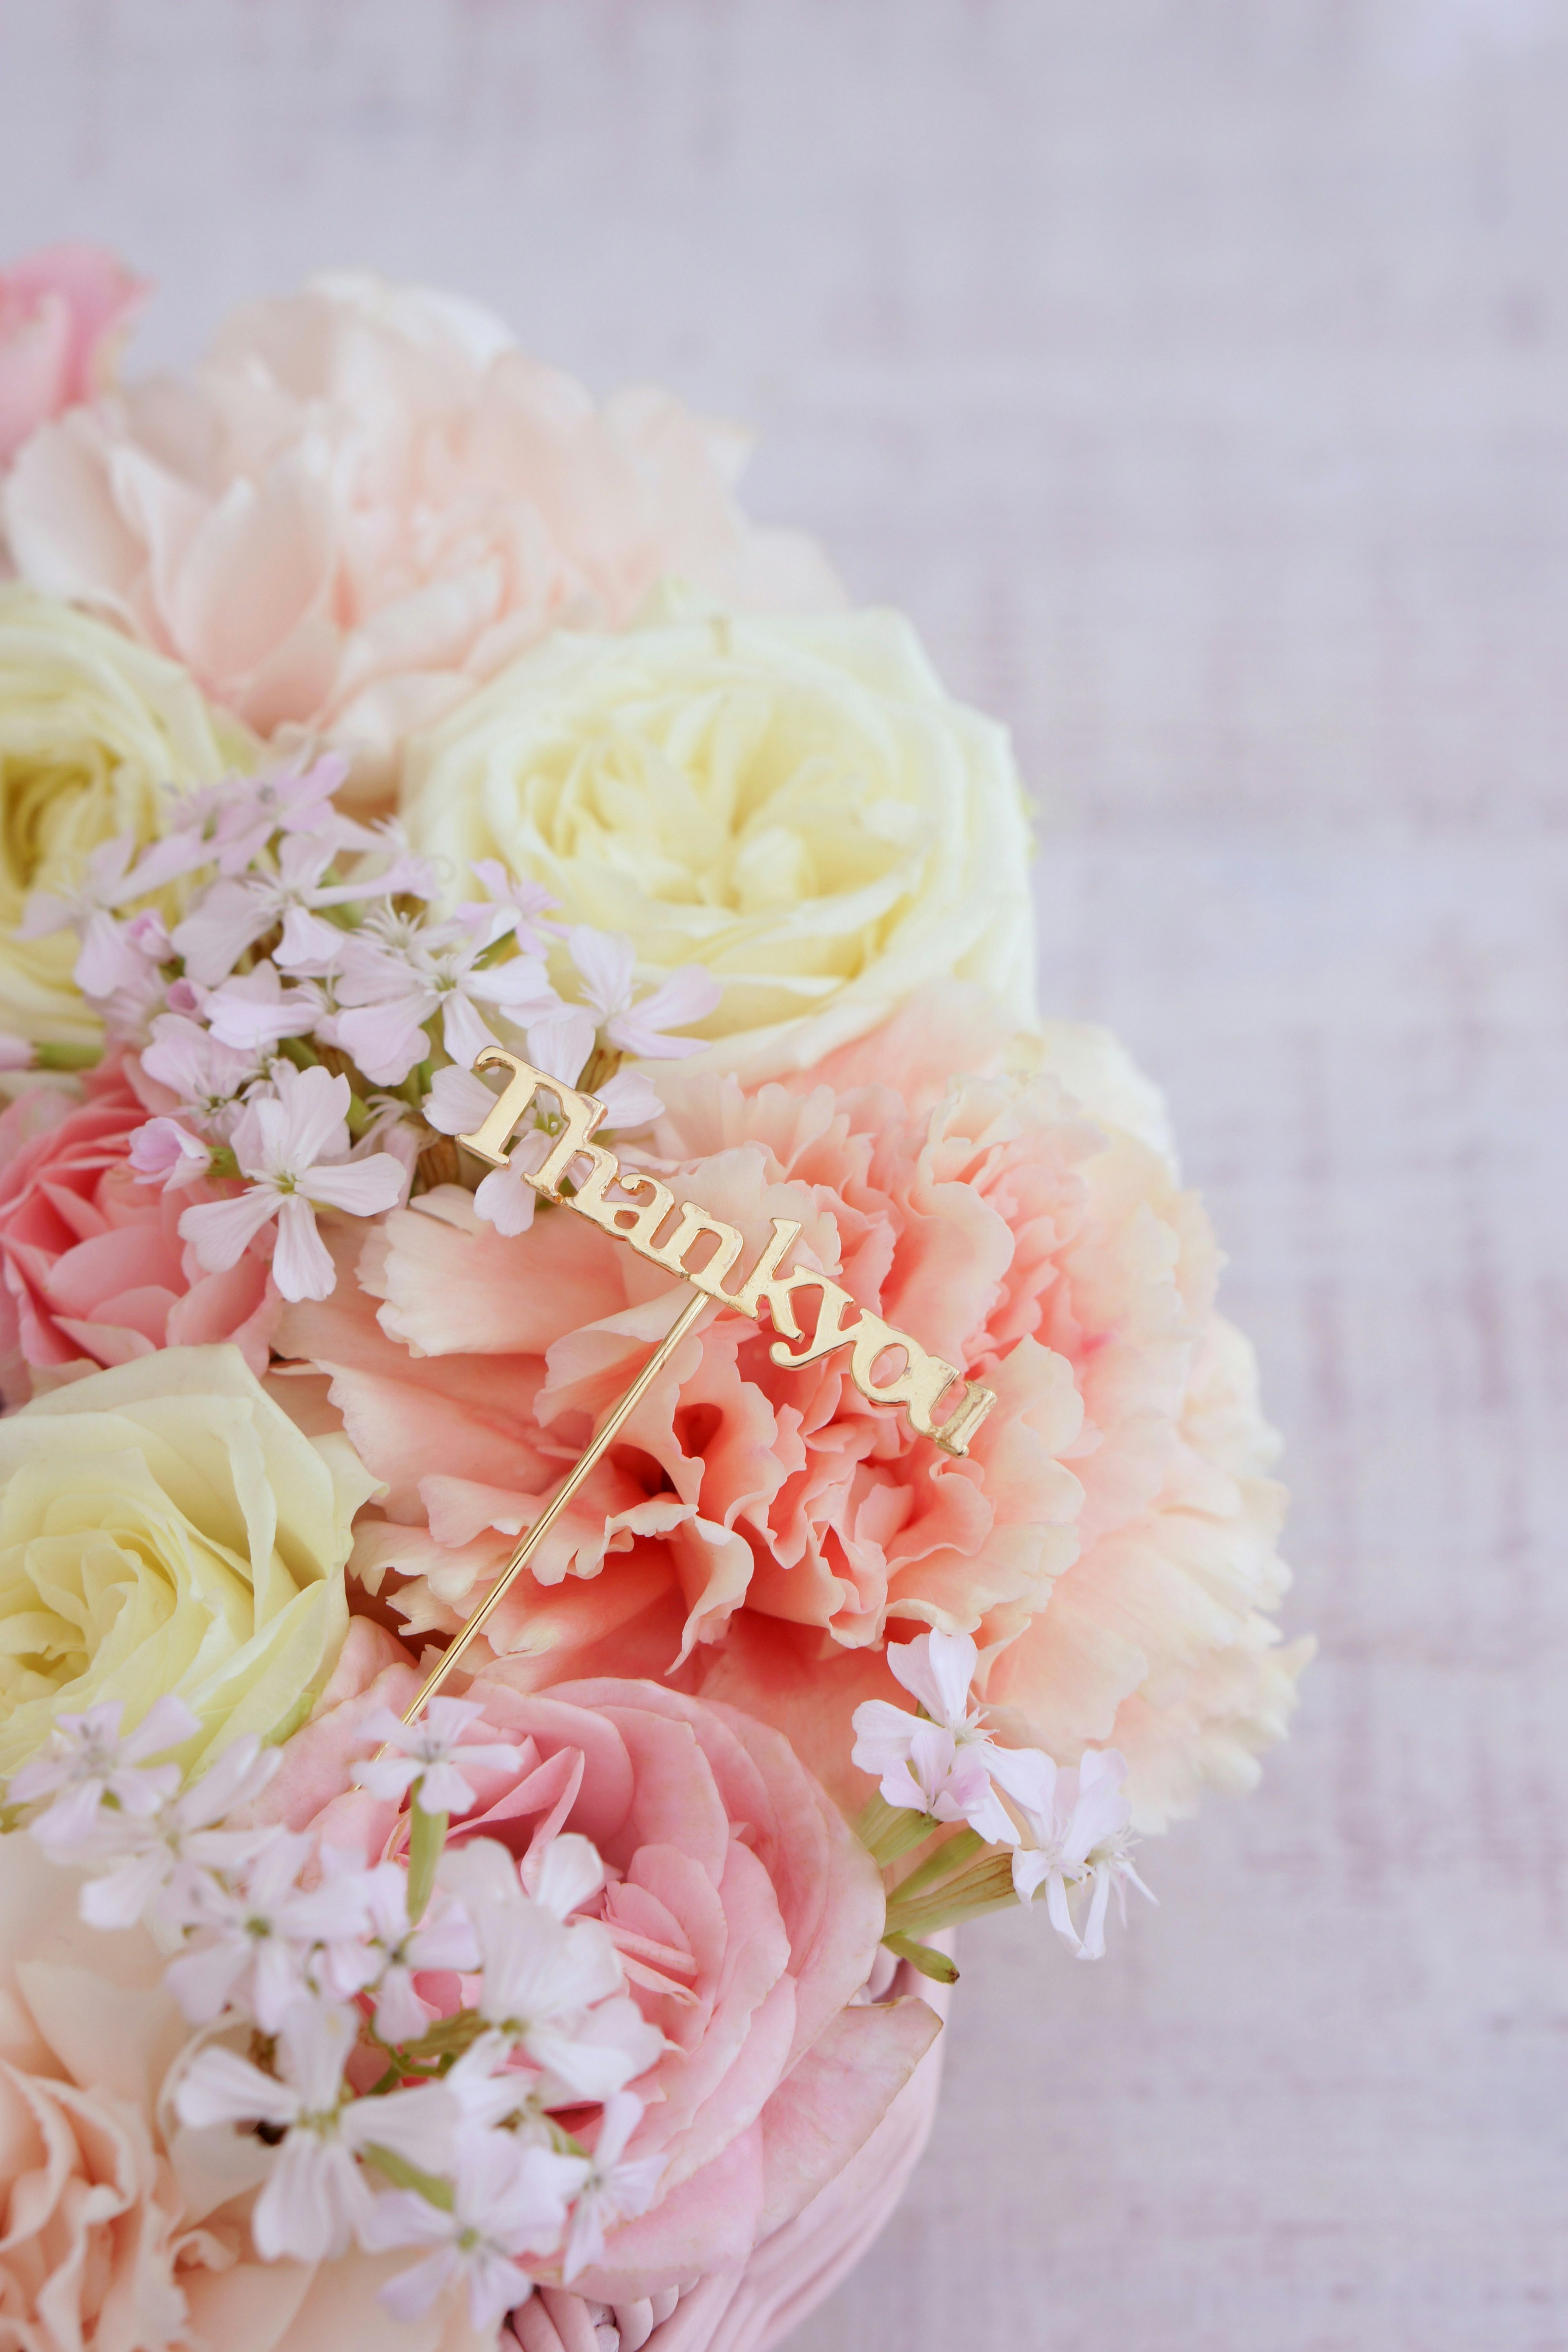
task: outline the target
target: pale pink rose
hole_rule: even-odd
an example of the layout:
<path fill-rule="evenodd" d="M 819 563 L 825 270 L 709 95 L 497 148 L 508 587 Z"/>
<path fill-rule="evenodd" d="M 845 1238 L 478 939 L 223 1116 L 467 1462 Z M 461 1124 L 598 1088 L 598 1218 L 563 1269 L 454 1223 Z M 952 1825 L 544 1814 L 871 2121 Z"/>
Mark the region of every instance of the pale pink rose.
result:
<path fill-rule="evenodd" d="M 578 2294 L 625 2304 L 744 2260 L 759 2239 L 796 2214 L 869 2137 L 937 2032 L 938 2018 L 921 2000 L 857 2003 L 877 1963 L 885 1912 L 880 1874 L 825 1791 L 777 1733 L 741 1713 L 644 1682 L 604 1678 L 528 1693 L 502 1660 L 468 1688 L 485 1708 L 472 1738 L 500 1737 L 521 1749 L 521 1769 L 463 1764 L 479 1801 L 451 1836 L 498 1841 L 521 1860 L 564 1829 L 593 1839 L 613 1875 L 584 1909 L 604 1919 L 620 1950 L 630 1995 L 668 2039 L 663 2055 L 631 2086 L 647 2105 L 625 2154 L 663 2159 L 658 2196 L 647 2213 L 611 2231 L 605 2262 L 574 2279 Z M 382 1664 L 367 1639 L 359 1654 L 364 1687 L 321 1709 L 286 1748 L 283 1767 L 253 1811 L 376 1859 L 398 1844 L 399 1808 L 348 1785 L 358 1724 L 384 1704 L 401 1713 L 419 1684 L 411 1667 Z M 459 2006 L 460 1979 L 426 1975 L 416 1985 L 443 2014 Z"/>
<path fill-rule="evenodd" d="M 1016 1047 L 970 1006 L 964 1038 L 975 1076 L 950 1078 L 952 1040 L 933 1005 L 919 1002 L 853 1053 L 885 1082 L 756 1088 L 711 1074 L 660 1073 L 669 1109 L 653 1139 L 670 1185 L 762 1239 L 771 1214 L 801 1219 L 804 1245 L 853 1296 L 999 1395 L 966 1460 L 952 1461 L 854 1391 L 842 1355 L 802 1371 L 772 1364 L 769 1334 L 723 1314 L 684 1345 L 488 1629 L 519 1677 L 611 1670 L 666 1675 L 777 1722 L 847 1802 L 869 1791 L 847 1775 L 852 1707 L 871 1696 L 899 1699 L 880 1649 L 927 1624 L 975 1634 L 984 1654 L 980 1694 L 1004 1707 L 1010 1737 L 1071 1764 L 1089 1743 L 1113 1742 L 1130 1759 L 1129 1793 L 1143 1828 L 1191 1807 L 1202 1780 L 1244 1785 L 1289 1711 L 1298 1656 L 1278 1651 L 1267 1614 L 1287 1582 L 1274 1547 L 1281 1507 L 1247 1347 L 1212 1311 L 1217 1258 L 1206 1217 L 1151 1146 L 1084 1116 L 1030 1042 Z M 389 1490 L 379 1517 L 361 1522 L 355 1566 L 416 1630 L 451 1631 L 468 1615 L 670 1315 L 666 1277 L 567 1210 L 546 1210 L 515 1240 L 481 1226 L 466 1194 L 443 1190 L 386 1220 L 329 1302 L 289 1312 L 279 1345 L 325 1372 L 353 1442 Z"/>
<path fill-rule="evenodd" d="M 268 1366 L 268 1337 L 279 1307 L 264 1262 L 247 1255 L 225 1273 L 205 1274 L 178 1231 L 179 1218 L 192 1202 L 217 1198 L 226 1189 L 200 1180 L 171 1192 L 139 1181 L 130 1160 L 130 1138 L 149 1116 L 121 1069 L 110 1066 L 88 1079 L 81 1100 L 55 1088 L 34 1087 L 0 1112 L 0 1391 L 8 1404 L 25 1402 L 32 1392 L 31 1372 L 111 1366 L 161 1348 L 234 1340 L 258 1376 Z"/>
<path fill-rule="evenodd" d="M 5 464 L 36 429 L 107 387 L 114 354 L 123 333 L 151 290 L 106 249 L 83 244 L 61 244 L 27 256 L 0 272 L 0 467 Z"/>
<path fill-rule="evenodd" d="M 906 2190 L 935 2123 L 945 2035 L 934 2042 L 875 2131 L 848 2164 L 795 2217 L 765 2237 L 739 2272 L 711 2274 L 679 2302 L 679 2326 L 673 2333 L 683 2352 L 759 2352 L 797 2337 L 805 2321 L 859 2261 L 889 2220 Z M 572 2331 L 577 2315 L 554 2290 L 536 2297 L 554 2323 L 548 2332 L 533 2321 L 531 2305 L 515 2315 L 512 2325 L 526 2352 L 587 2352 L 583 2336 Z M 893 1997 L 910 1990 L 945 2017 L 952 1991 L 921 1977 L 902 1963 L 889 1988 Z M 623 2343 L 638 2341 L 635 2329 L 664 2315 L 658 2303 L 588 2308 L 591 2318 L 605 2310 L 623 2330 Z M 952 1931 L 941 1931 L 931 1941 L 951 1953 Z M 659 2352 L 656 2336 L 648 2352 Z"/>
<path fill-rule="evenodd" d="M 745 443 L 656 389 L 625 390 L 597 406 L 582 386 L 521 352 L 500 322 L 467 302 L 360 276 L 326 276 L 297 296 L 247 306 L 224 327 L 193 383 L 156 378 L 36 435 L 6 486 L 5 522 L 22 576 L 105 614 L 147 643 L 183 660 L 206 690 L 267 736 L 291 726 L 325 731 L 358 754 L 362 777 L 385 782 L 393 750 L 412 729 L 430 724 L 554 624 L 619 628 L 662 575 L 679 575 L 741 607 L 795 607 L 838 601 L 831 573 L 806 541 L 750 526 L 731 497 Z"/>
<path fill-rule="evenodd" d="M 82 1925 L 76 1912 L 81 1874 L 52 1864 L 29 1835 L 0 1836 L 0 2343 L 19 2352 L 156 2352 L 204 2344 L 229 2352 L 386 2352 L 389 2327 L 376 2294 L 407 2257 L 357 2254 L 323 2265 L 259 2261 L 248 2235 L 247 2209 L 269 2161 L 258 2140 L 227 2128 L 171 2131 L 171 2091 L 190 2032 L 162 1980 L 164 1958 L 143 1929 L 107 1933 Z M 491 2352 L 468 2326 L 460 2298 L 395 2331 L 399 2352 Z"/>

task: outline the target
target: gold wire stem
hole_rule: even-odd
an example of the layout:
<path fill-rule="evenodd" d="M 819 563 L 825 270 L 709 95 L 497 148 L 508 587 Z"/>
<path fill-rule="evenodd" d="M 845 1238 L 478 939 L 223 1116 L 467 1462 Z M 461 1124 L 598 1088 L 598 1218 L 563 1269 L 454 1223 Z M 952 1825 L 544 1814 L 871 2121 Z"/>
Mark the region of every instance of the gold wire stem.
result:
<path fill-rule="evenodd" d="M 646 1391 L 711 1299 L 696 1290 L 628 1387 L 616 1401 L 555 1496 L 518 1545 L 497 1582 L 441 1656 L 403 1717 L 404 1723 L 411 1725 L 445 1682 L 462 1655 L 603 1456 Z"/>

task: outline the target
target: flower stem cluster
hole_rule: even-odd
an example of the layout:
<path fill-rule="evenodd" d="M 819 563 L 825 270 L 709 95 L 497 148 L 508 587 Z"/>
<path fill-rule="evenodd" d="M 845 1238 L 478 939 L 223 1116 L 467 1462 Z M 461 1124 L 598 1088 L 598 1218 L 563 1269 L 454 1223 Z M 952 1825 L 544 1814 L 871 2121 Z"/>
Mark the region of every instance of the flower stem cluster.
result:
<path fill-rule="evenodd" d="M 174 2111 L 192 2131 L 244 2131 L 271 2151 L 250 2226 L 260 2256 L 307 2262 L 408 2247 L 420 2258 L 391 2277 L 381 2298 L 395 2316 L 413 2319 L 460 2282 L 475 2328 L 492 2329 L 532 2292 L 538 2272 L 569 2281 L 604 2255 L 606 2229 L 654 2201 L 663 2158 L 627 2155 L 645 2108 L 630 2084 L 658 2060 L 664 2039 L 628 1995 L 616 1943 L 592 1909 L 607 1884 L 604 1863 L 587 1839 L 557 1833 L 521 1867 L 503 1846 L 480 1838 L 449 1849 L 447 1825 L 478 1802 L 469 1773 L 516 1768 L 518 1750 L 484 1737 L 474 1703 L 441 1698 L 410 1728 L 384 1710 L 366 1718 L 363 1739 L 382 1747 L 355 1774 L 372 1794 L 408 1805 L 385 1856 L 374 1863 L 279 1826 L 244 1826 L 233 1817 L 262 1794 L 280 1759 L 247 1735 L 188 1788 L 167 1753 L 200 1728 L 181 1700 L 166 1696 L 128 1734 L 118 1701 L 59 1721 L 47 1751 L 16 1773 L 5 1801 L 52 1860 L 86 1868 L 81 1915 L 105 1929 L 145 1923 L 167 1951 L 166 1982 L 196 2034 L 175 2071 Z M 443 2012 L 427 1993 L 456 1978 L 462 2005 Z"/>
<path fill-rule="evenodd" d="M 918 1702 L 914 1713 L 875 1699 L 856 1709 L 854 1765 L 879 1778 L 879 1790 L 860 1816 L 858 1833 L 884 1869 L 935 1835 L 941 1842 L 889 1891 L 886 1944 L 931 1975 L 951 1979 L 952 1964 L 924 1945 L 924 1937 L 962 1920 L 1032 1899 L 1043 1885 L 1050 1923 L 1079 1958 L 1103 1957 L 1106 1911 L 1113 1890 L 1123 1915 L 1128 1885 L 1155 1900 L 1131 1864 L 1130 1811 L 1121 1791 L 1127 1765 L 1117 1750 L 1088 1750 L 1076 1769 L 1062 1769 L 1043 1751 L 1002 1748 L 985 1727 L 984 1709 L 969 1704 L 978 1652 L 972 1638 L 934 1631 L 886 1651 L 892 1674 Z M 1074 1906 L 1088 1907 L 1080 1927 Z"/>
<path fill-rule="evenodd" d="M 308 766 L 228 781 L 181 799 L 173 830 L 139 855 L 129 835 L 94 850 L 74 890 L 33 893 L 17 936 L 28 940 L 74 929 L 79 943 L 74 975 L 151 1115 L 130 1145 L 135 1175 L 171 1192 L 201 1186 L 178 1227 L 205 1273 L 226 1272 L 249 1252 L 268 1258 L 277 1290 L 290 1301 L 329 1297 L 337 1273 L 316 1221 L 321 1210 L 372 1219 L 431 1183 L 462 1176 L 452 1138 L 479 1124 L 494 1099 L 470 1066 L 485 1045 L 505 1045 L 570 1086 L 587 1074 L 607 1106 L 610 1130 L 637 1131 L 660 1116 L 660 1098 L 624 1057 L 658 1061 L 698 1051 L 698 1041 L 674 1033 L 712 1011 L 721 989 L 700 967 L 684 967 L 638 1001 L 631 941 L 579 925 L 563 933 L 544 919 L 545 893 L 487 858 L 473 868 L 484 895 L 441 914 L 434 865 L 409 854 L 396 825 L 362 826 L 333 804 L 344 763 L 326 757 Z M 520 1232 L 533 1213 L 533 1191 L 510 1168 L 485 1176 L 475 1206 L 503 1233 Z M 0 1070 L 65 1066 L 58 1051 L 0 1036 Z M 574 975 L 575 1001 L 560 994 L 545 961 L 553 943 Z M 184 904 L 172 928 L 159 908 L 173 889 Z"/>

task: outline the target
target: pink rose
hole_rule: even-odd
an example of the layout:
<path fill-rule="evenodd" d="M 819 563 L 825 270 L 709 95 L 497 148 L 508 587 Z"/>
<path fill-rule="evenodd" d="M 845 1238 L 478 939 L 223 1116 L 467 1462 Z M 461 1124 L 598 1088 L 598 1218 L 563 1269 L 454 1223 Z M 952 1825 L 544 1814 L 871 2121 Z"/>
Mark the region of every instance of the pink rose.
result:
<path fill-rule="evenodd" d="M 975 997 L 963 1005 L 962 1034 L 923 1000 L 827 1067 L 841 1082 L 742 1087 L 715 1074 L 660 1074 L 670 1111 L 653 1138 L 671 1187 L 743 1228 L 753 1249 L 774 1214 L 801 1220 L 804 1247 L 860 1302 L 998 1393 L 967 1460 L 952 1461 L 853 1389 L 841 1353 L 802 1370 L 772 1363 L 769 1333 L 721 1313 L 684 1346 L 489 1625 L 518 1679 L 606 1669 L 667 1675 L 779 1724 L 847 1802 L 852 1707 L 867 1696 L 898 1697 L 880 1649 L 926 1624 L 974 1634 L 986 1655 L 981 1695 L 1006 1707 L 1009 1736 L 1072 1764 L 1090 1742 L 1121 1748 L 1141 1827 L 1190 1808 L 1203 1781 L 1244 1784 L 1291 1705 L 1295 1655 L 1279 1652 L 1267 1613 L 1287 1582 L 1274 1546 L 1281 1507 L 1247 1345 L 1212 1311 L 1217 1256 L 1206 1217 L 1154 1148 L 1084 1113 L 1031 1041 L 1011 1045 Z M 412 1630 L 453 1630 L 471 1610 L 669 1317 L 668 1278 L 566 1209 L 550 1209 L 513 1240 L 479 1224 L 467 1195 L 445 1189 L 386 1220 L 329 1302 L 289 1312 L 279 1343 L 327 1373 L 352 1441 L 388 1489 L 381 1520 L 362 1521 L 354 1565 L 406 1617 Z"/>
<path fill-rule="evenodd" d="M 5 464 L 37 428 L 105 388 L 113 354 L 123 331 L 143 302 L 150 289 L 107 250 L 88 245 L 65 244 L 39 250 L 0 272 L 0 465 Z"/>
<path fill-rule="evenodd" d="M 531 1693 L 513 1686 L 505 1660 L 477 1679 L 465 1695 L 485 1706 L 472 1738 L 499 1735 L 522 1748 L 521 1771 L 464 1767 L 479 1800 L 452 1837 L 497 1840 L 521 1861 L 563 1829 L 592 1838 L 612 1872 L 611 1885 L 589 1904 L 618 1945 L 630 1994 L 668 2039 L 663 2056 L 630 2086 L 647 2104 L 626 2158 L 661 2157 L 664 2168 L 652 2209 L 612 2231 L 605 2263 L 574 2280 L 575 2292 L 622 2305 L 744 2261 L 758 2240 L 796 2215 L 870 2137 L 939 2029 L 936 2015 L 919 1999 L 857 2003 L 878 1961 L 884 1911 L 880 1874 L 825 1792 L 778 1734 L 742 1714 L 648 1683 L 603 1679 Z M 325 1708 L 292 1741 L 257 1812 L 376 1860 L 400 1834 L 397 1807 L 348 1788 L 350 1758 L 365 1750 L 356 1727 L 374 1706 L 406 1706 L 418 1677 L 363 1637 L 353 1654 L 364 1662 L 365 1687 Z M 458 1979 L 422 1976 L 417 1988 L 446 2014 L 460 2006 Z"/>
<path fill-rule="evenodd" d="M 248 1255 L 226 1274 L 205 1274 L 178 1234 L 179 1217 L 193 1202 L 221 1197 L 222 1188 L 204 1181 L 168 1193 L 138 1181 L 128 1157 L 130 1137 L 149 1117 L 121 1069 L 111 1066 L 89 1078 L 81 1101 L 53 1088 L 32 1087 L 0 1113 L 0 1392 L 10 1404 L 26 1402 L 33 1389 L 28 1371 L 74 1364 L 106 1368 L 165 1347 L 233 1340 L 258 1377 L 268 1367 L 268 1336 L 279 1307 L 264 1264 Z"/>
<path fill-rule="evenodd" d="M 383 781 L 395 746 L 410 730 L 429 724 L 554 624 L 620 627 L 663 574 L 677 574 L 742 606 L 784 607 L 838 601 L 827 566 L 805 540 L 750 526 L 730 494 L 745 446 L 740 437 L 654 389 L 629 389 L 597 406 L 582 386 L 521 352 L 500 322 L 465 301 L 362 276 L 316 278 L 300 295 L 244 308 L 222 330 L 195 383 L 158 379 L 37 436 L 7 484 L 5 522 L 23 577 L 111 616 L 139 638 L 184 662 L 209 693 L 268 736 L 287 724 L 325 730 L 362 755 L 363 773 Z"/>

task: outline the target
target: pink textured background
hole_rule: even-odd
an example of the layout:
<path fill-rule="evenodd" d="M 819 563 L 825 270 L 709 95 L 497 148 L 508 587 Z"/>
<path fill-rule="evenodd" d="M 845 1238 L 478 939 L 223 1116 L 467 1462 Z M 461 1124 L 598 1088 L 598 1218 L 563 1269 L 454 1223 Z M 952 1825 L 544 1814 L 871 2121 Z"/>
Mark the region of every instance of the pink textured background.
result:
<path fill-rule="evenodd" d="M 1248 1807 L 1220 1802 L 1145 1861 L 1163 1900 L 1092 1970 L 1022 1916 L 971 1934 L 939 2145 L 877 2254 L 796 2340 L 807 2352 L 1544 2352 L 1568 2345 L 1563 1740 L 1568 1507 L 1568 26 L 1552 0 L 0 0 L 0 227 L 11 250 L 68 232 L 110 236 L 165 282 L 143 348 L 187 355 L 223 304 L 327 262 L 363 262 L 466 288 L 599 385 L 652 373 L 764 427 L 754 502 L 825 534 L 858 593 L 909 606 L 955 687 L 1009 718 L 1043 812 L 1043 977 L 1054 1007 L 1114 1022 L 1171 1091 L 1187 1157 L 1230 1244 L 1229 1306 L 1257 1335 L 1296 1491 L 1294 1622 L 1323 1637 L 1297 1738 Z"/>

